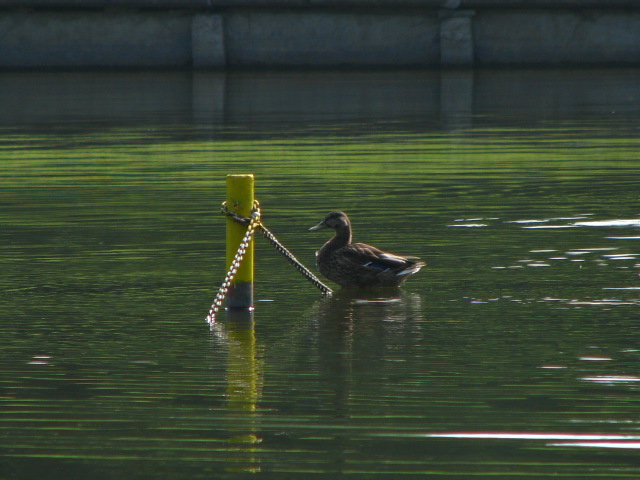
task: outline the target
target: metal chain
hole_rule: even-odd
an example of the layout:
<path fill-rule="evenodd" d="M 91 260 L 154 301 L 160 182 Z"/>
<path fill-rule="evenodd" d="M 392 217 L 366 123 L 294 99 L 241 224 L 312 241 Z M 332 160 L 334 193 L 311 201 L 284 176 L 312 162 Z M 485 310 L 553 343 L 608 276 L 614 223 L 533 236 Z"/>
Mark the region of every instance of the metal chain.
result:
<path fill-rule="evenodd" d="M 278 240 L 262 223 L 260 228 L 263 235 L 276 249 L 280 253 L 306 278 L 325 295 L 331 294 L 333 290 L 324 284 L 308 269 L 282 244 Z"/>
<path fill-rule="evenodd" d="M 215 317 L 222 305 L 224 299 L 242 261 L 256 229 L 260 226 L 260 219 L 261 213 L 258 202 L 256 201 L 250 218 L 246 219 L 234 213 L 228 211 L 225 202 L 222 207 L 222 211 L 233 218 L 237 221 L 235 217 L 243 220 L 239 223 L 248 224 L 247 230 L 240 244 L 223 282 L 212 304 L 206 319 L 207 323 L 212 324 L 215 322 Z"/>
<path fill-rule="evenodd" d="M 229 211 L 224 201 L 221 209 L 222 213 L 230 217 L 235 221 L 244 225 L 248 225 L 247 231 L 242 240 L 223 283 L 218 292 L 206 319 L 209 324 L 215 323 L 215 316 L 220 309 L 223 301 L 227 294 L 230 285 L 243 259 L 247 249 L 256 229 L 260 229 L 263 235 L 276 249 L 280 253 L 306 278 L 325 295 L 332 294 L 332 289 L 325 285 L 288 250 L 261 222 L 261 212 L 258 200 L 255 200 L 252 212 L 250 219 Z"/>

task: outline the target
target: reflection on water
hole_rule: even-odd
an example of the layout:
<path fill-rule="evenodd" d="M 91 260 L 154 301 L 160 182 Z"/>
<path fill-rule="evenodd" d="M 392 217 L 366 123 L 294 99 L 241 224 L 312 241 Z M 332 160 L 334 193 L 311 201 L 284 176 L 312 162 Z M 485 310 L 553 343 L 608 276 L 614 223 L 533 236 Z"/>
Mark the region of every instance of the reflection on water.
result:
<path fill-rule="evenodd" d="M 225 325 L 219 327 L 225 331 L 225 342 L 228 347 L 227 374 L 227 406 L 229 417 L 234 418 L 229 440 L 231 455 L 229 461 L 231 466 L 226 468 L 230 471 L 254 473 L 261 471 L 254 453 L 257 445 L 262 440 L 257 436 L 258 426 L 256 412 L 260 391 L 260 361 L 257 357 L 255 330 L 253 315 L 253 311 L 230 311 Z"/>
<path fill-rule="evenodd" d="M 640 88 L 635 70 L 526 71 L 190 74 L 180 72 L 7 74 L 0 77 L 0 222 L 0 323 L 3 333 L 0 382 L 2 465 L 6 478 L 243 478 L 254 473 L 267 478 L 441 478 L 481 476 L 488 478 L 636 478 L 640 473 L 637 463 L 640 257 L 637 165 Z M 429 265 L 399 291 L 351 293 L 339 290 L 325 299 L 259 237 L 257 241 L 256 310 L 243 316 L 222 314 L 212 330 L 201 320 L 224 275 L 224 220 L 218 213 L 227 173 L 254 172 L 265 223 L 305 265 L 312 267 L 319 240 L 306 230 L 330 209 L 349 212 L 358 240 L 422 257 Z"/>

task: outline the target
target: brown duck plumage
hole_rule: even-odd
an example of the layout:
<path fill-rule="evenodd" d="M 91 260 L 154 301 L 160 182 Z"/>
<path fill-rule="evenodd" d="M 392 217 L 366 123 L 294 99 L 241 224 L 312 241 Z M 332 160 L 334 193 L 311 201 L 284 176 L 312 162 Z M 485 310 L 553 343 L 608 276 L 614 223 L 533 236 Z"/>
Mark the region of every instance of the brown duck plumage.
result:
<path fill-rule="evenodd" d="M 396 287 L 400 285 L 411 275 L 419 271 L 426 264 L 415 257 L 404 257 L 382 251 L 372 246 L 362 243 L 351 243 L 352 237 L 351 225 L 348 217 L 344 212 L 335 211 L 329 213 L 324 220 L 309 231 L 315 231 L 326 228 L 331 228 L 335 230 L 335 235 L 316 252 L 318 268 L 323 275 L 330 280 L 344 287 Z"/>

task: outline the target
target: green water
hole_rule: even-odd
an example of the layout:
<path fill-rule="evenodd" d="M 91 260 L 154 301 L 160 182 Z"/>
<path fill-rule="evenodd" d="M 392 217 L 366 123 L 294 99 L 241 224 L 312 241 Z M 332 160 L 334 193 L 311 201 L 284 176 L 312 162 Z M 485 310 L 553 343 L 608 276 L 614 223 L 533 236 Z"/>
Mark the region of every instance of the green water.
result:
<path fill-rule="evenodd" d="M 167 73 L 110 74 L 98 73 L 4 74 L 0 79 L 0 313 L 0 477 L 10 479 L 53 478 L 267 478 L 271 479 L 334 478 L 636 478 L 640 475 L 638 410 L 640 343 L 640 218 L 639 214 L 640 90 L 637 70 L 207 74 Z M 256 310 L 239 318 L 222 315 L 211 330 L 203 320 L 224 276 L 224 218 L 218 213 L 228 173 L 254 173 L 266 225 L 309 267 L 327 235 L 306 232 L 332 209 L 350 213 L 356 239 L 397 253 L 422 257 L 429 264 L 395 295 L 337 293 L 325 299 L 263 240 L 257 239 Z"/>

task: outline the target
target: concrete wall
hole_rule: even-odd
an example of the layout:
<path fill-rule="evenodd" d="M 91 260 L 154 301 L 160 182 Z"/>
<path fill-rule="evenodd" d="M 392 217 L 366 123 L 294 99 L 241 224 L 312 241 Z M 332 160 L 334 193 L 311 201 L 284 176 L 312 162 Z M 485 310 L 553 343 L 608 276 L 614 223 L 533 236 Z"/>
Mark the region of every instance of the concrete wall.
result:
<path fill-rule="evenodd" d="M 315 11 L 302 12 L 296 11 L 269 12 L 255 11 L 241 11 L 225 16 L 227 61 L 230 66 L 317 66 L 416 65 L 429 65 L 439 63 L 438 37 L 439 27 L 438 17 L 432 14 L 412 15 L 408 13 L 331 12 Z"/>
<path fill-rule="evenodd" d="M 6 32 L 0 40 L 0 66 L 7 67 L 131 67 L 186 66 L 191 64 L 192 52 L 191 37 L 192 15 L 185 12 L 155 12 L 151 14 L 100 12 L 39 12 L 0 12 L 0 31 Z"/>
<path fill-rule="evenodd" d="M 491 0 L 311 0 L 0 0 L 0 68 L 82 67 L 137 68 L 192 67 L 198 68 L 309 67 L 431 67 L 440 65 L 587 64 L 640 64 L 640 0 L 559 0 L 555 1 Z"/>
<path fill-rule="evenodd" d="M 326 8 L 338 8 L 415 7 L 437 9 L 441 8 L 460 9 L 470 8 L 474 9 L 489 8 L 511 9 L 516 8 L 547 8 L 551 9 L 566 8 L 640 8 L 640 0 L 0 0 L 0 7 L 23 8 L 94 8 L 117 7 L 155 9 L 180 8 L 193 9 L 262 7 L 263 8 L 289 8 L 310 9 L 319 7 Z"/>
<path fill-rule="evenodd" d="M 590 10 L 555 10 L 552 15 L 546 10 L 523 11 L 485 11 L 474 20 L 475 56 L 478 62 L 489 64 L 516 64 L 525 62 L 537 64 L 562 63 L 599 63 L 640 64 L 640 11 Z"/>

